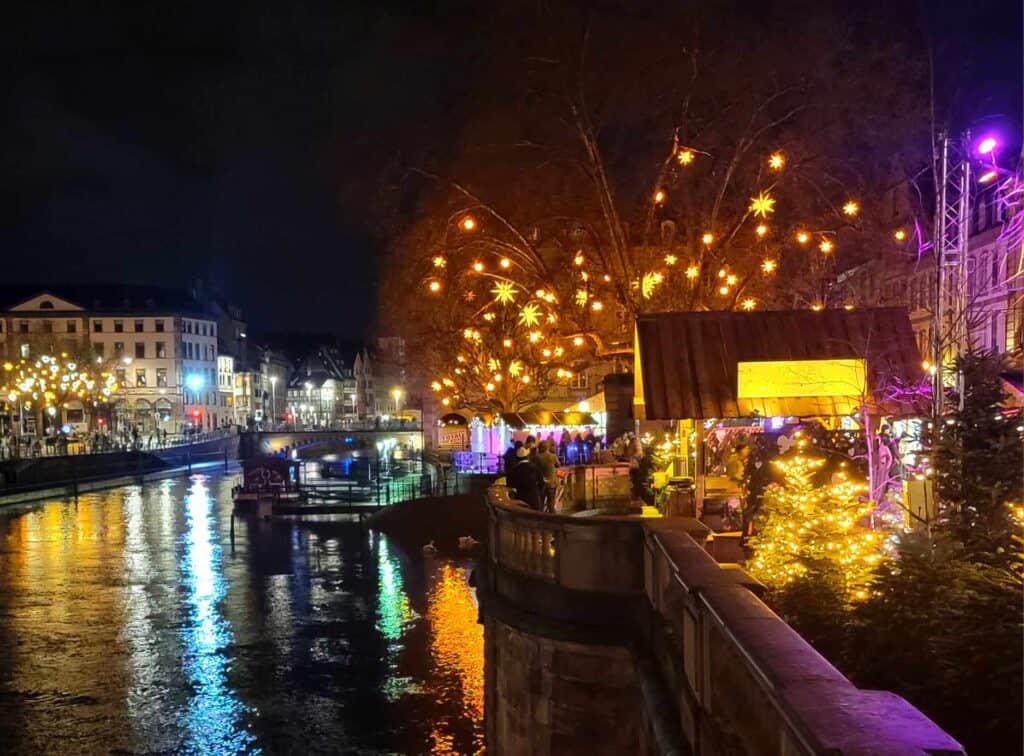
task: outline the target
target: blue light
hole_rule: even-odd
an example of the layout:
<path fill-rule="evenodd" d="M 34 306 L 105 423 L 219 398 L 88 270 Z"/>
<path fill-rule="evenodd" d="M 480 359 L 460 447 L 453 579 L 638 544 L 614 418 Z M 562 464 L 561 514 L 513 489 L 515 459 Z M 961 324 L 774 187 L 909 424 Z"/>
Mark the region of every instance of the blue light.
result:
<path fill-rule="evenodd" d="M 190 391 L 196 392 L 202 389 L 205 384 L 205 378 L 200 374 L 194 373 L 189 375 L 185 379 L 185 384 Z"/>

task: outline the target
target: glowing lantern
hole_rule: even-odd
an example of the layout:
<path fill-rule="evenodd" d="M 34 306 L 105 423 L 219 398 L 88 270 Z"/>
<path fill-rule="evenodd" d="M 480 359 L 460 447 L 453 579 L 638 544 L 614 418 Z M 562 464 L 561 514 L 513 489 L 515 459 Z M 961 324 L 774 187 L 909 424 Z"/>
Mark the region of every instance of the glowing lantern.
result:
<path fill-rule="evenodd" d="M 461 220 L 460 226 L 464 232 L 471 232 L 475 230 L 477 226 L 476 220 L 471 216 L 467 215 Z"/>
<path fill-rule="evenodd" d="M 768 163 L 770 168 L 777 171 L 782 169 L 785 164 L 785 159 L 783 154 L 779 152 L 775 152 L 769 158 Z"/>
<path fill-rule="evenodd" d="M 851 217 L 856 216 L 859 212 L 860 209 L 858 203 L 852 200 L 849 200 L 844 204 L 842 209 L 844 214 Z"/>

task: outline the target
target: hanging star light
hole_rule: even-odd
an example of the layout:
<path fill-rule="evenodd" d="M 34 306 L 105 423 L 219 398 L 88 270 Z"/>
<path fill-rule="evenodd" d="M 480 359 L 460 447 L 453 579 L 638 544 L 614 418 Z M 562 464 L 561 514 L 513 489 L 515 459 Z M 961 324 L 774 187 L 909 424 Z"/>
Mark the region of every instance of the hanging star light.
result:
<path fill-rule="evenodd" d="M 664 258 L 666 265 L 673 266 L 677 263 L 677 256 L 672 254 L 666 254 Z"/>
<path fill-rule="evenodd" d="M 767 234 L 768 230 L 768 226 L 764 224 L 760 224 L 756 227 L 755 232 L 758 237 L 763 237 Z"/>
<path fill-rule="evenodd" d="M 488 359 L 487 364 L 487 370 L 493 373 L 500 370 L 501 365 L 500 361 L 493 357 Z"/>
<path fill-rule="evenodd" d="M 743 310 L 750 311 L 756 309 L 756 300 L 748 297 L 741 302 L 741 306 Z"/>
<path fill-rule="evenodd" d="M 820 243 L 819 246 L 820 251 L 825 254 L 830 254 L 833 250 L 833 246 L 832 242 L 827 239 L 823 239 Z"/>
<path fill-rule="evenodd" d="M 761 270 L 766 274 L 771 274 L 777 269 L 777 264 L 775 260 L 771 259 L 767 259 L 762 262 L 761 266 Z"/>
<path fill-rule="evenodd" d="M 519 323 L 527 327 L 531 327 L 539 324 L 541 315 L 540 311 L 537 305 L 532 303 L 528 303 L 520 310 L 518 318 Z"/>
<path fill-rule="evenodd" d="M 685 274 L 686 278 L 692 281 L 698 277 L 699 273 L 699 267 L 691 264 L 686 269 Z"/>
<path fill-rule="evenodd" d="M 685 166 L 689 165 L 693 162 L 695 155 L 692 149 L 681 149 L 676 157 L 679 164 Z"/>
<path fill-rule="evenodd" d="M 518 360 L 512 360 L 508 367 L 508 372 L 510 376 L 514 378 L 519 376 L 522 372 L 523 368 L 522 362 Z"/>
<path fill-rule="evenodd" d="M 434 267 L 439 268 L 445 268 L 447 264 L 447 261 L 445 257 L 441 255 L 437 255 L 432 258 L 432 262 Z"/>
<path fill-rule="evenodd" d="M 491 290 L 491 293 L 494 294 L 495 301 L 503 305 L 509 304 L 513 302 L 518 292 L 514 285 L 510 282 L 506 281 L 498 281 Z"/>
<path fill-rule="evenodd" d="M 768 164 L 771 169 L 777 171 L 782 169 L 785 164 L 785 156 L 780 152 L 776 152 L 769 157 Z"/>
<path fill-rule="evenodd" d="M 646 299 L 650 299 L 653 294 L 655 287 L 658 283 L 654 274 L 649 272 L 644 274 L 641 283 L 641 290 L 642 296 Z"/>
<path fill-rule="evenodd" d="M 577 306 L 581 307 L 585 307 L 587 303 L 589 298 L 589 293 L 584 289 L 578 289 L 575 294 L 574 300 Z"/>
<path fill-rule="evenodd" d="M 768 194 L 764 192 L 760 192 L 758 196 L 751 199 L 751 203 L 748 210 L 757 217 L 762 217 L 766 218 L 769 214 L 774 212 L 774 204 L 777 201 Z"/>
<path fill-rule="evenodd" d="M 799 231 L 796 235 L 797 242 L 801 244 L 805 244 L 809 241 L 810 237 L 808 233 L 804 231 Z"/>
<path fill-rule="evenodd" d="M 859 204 L 851 199 L 844 204 L 842 209 L 844 214 L 848 216 L 856 216 L 859 212 Z"/>

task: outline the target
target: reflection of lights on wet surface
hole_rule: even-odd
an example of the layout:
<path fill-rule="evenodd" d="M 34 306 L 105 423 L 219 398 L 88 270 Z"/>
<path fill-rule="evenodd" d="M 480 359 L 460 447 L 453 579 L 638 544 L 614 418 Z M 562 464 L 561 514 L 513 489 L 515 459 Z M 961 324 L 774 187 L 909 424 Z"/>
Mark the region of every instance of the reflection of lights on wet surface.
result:
<path fill-rule="evenodd" d="M 401 641 L 403 633 L 418 617 L 409 604 L 409 599 L 404 589 L 398 556 L 390 553 L 386 536 L 378 535 L 377 564 L 378 570 L 377 613 L 376 627 L 387 642 L 386 661 L 389 673 L 383 681 L 382 692 L 389 701 L 397 701 L 404 695 L 415 690 L 411 677 L 400 675 L 398 671 L 398 656 L 403 648 Z"/>
<path fill-rule="evenodd" d="M 189 621 L 182 630 L 182 664 L 194 691 L 185 711 L 183 724 L 188 738 L 186 750 L 208 753 L 235 753 L 251 748 L 254 743 L 253 735 L 238 727 L 238 719 L 244 712 L 244 708 L 227 685 L 226 677 L 228 662 L 222 651 L 231 641 L 230 629 L 218 611 L 218 603 L 223 597 L 226 585 L 220 572 L 221 549 L 211 538 L 211 502 L 202 476 L 195 476 L 185 501 L 187 529 L 184 539 L 185 548 L 182 577 L 190 610 Z"/>
<path fill-rule="evenodd" d="M 468 568 L 445 564 L 439 567 L 428 595 L 426 616 L 430 626 L 430 650 L 436 671 L 429 684 L 430 692 L 440 700 L 461 705 L 464 714 L 474 725 L 474 750 L 482 749 L 482 734 L 484 691 L 484 646 L 483 627 L 477 622 L 478 608 L 474 593 L 468 583 Z M 431 734 L 434 754 L 462 753 L 455 746 L 453 734 L 444 731 L 446 722 L 437 720 Z"/>

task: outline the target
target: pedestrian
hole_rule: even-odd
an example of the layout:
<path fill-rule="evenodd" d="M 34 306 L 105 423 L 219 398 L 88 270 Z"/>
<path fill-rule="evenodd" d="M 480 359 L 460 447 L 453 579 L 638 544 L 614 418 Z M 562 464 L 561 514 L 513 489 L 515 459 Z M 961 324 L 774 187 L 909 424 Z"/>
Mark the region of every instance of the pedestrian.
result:
<path fill-rule="evenodd" d="M 726 476 L 738 485 L 742 485 L 747 459 L 750 453 L 750 449 L 745 443 L 741 442 L 734 447 L 727 460 L 726 467 Z"/>
<path fill-rule="evenodd" d="M 536 437 L 532 435 L 528 435 L 525 441 L 524 445 L 528 450 L 531 456 L 535 455 L 537 451 L 537 441 Z"/>
<path fill-rule="evenodd" d="M 557 467 L 559 466 L 558 459 L 553 450 L 553 443 L 549 441 L 542 441 L 535 457 L 535 463 L 543 481 L 543 510 L 547 512 L 553 512 L 558 484 Z"/>
<path fill-rule="evenodd" d="M 543 480 L 537 467 L 531 459 L 529 449 L 524 445 L 516 449 L 516 462 L 506 472 L 506 484 L 514 492 L 515 498 L 522 502 L 531 509 L 540 510 L 541 506 L 541 493 L 543 486 Z"/>
<path fill-rule="evenodd" d="M 562 464 L 568 464 L 569 435 L 567 431 L 562 430 L 560 434 L 560 439 L 558 445 L 558 456 Z"/>
<path fill-rule="evenodd" d="M 503 456 L 503 470 L 506 474 L 516 464 L 517 458 L 517 452 L 519 448 L 523 447 L 523 442 L 517 440 L 507 449 Z"/>

